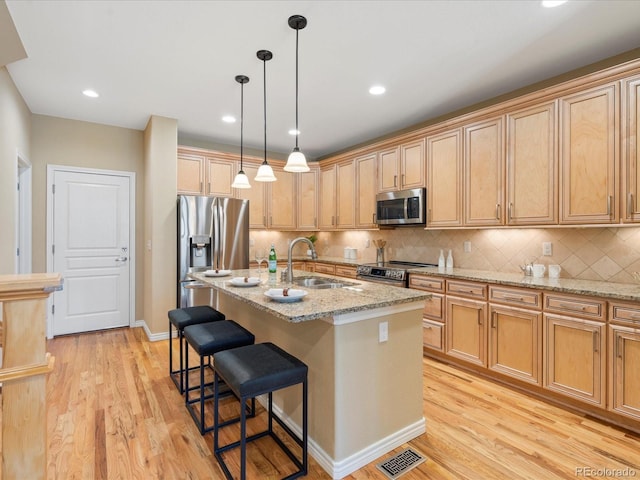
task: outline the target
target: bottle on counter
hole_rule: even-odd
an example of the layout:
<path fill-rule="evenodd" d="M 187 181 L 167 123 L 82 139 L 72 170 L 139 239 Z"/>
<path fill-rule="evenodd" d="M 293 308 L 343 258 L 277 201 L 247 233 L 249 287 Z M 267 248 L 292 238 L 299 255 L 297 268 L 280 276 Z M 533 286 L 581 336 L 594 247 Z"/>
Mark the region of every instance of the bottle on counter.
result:
<path fill-rule="evenodd" d="M 277 267 L 277 259 L 274 245 L 272 242 L 271 246 L 268 259 L 268 272 L 271 273 L 276 273 Z"/>
<path fill-rule="evenodd" d="M 445 259 L 444 254 L 442 249 L 441 248 L 438 262 L 438 267 L 441 271 L 445 269 Z"/>
<path fill-rule="evenodd" d="M 446 269 L 448 270 L 453 269 L 454 264 L 453 263 L 452 251 L 450 248 L 446 261 Z"/>

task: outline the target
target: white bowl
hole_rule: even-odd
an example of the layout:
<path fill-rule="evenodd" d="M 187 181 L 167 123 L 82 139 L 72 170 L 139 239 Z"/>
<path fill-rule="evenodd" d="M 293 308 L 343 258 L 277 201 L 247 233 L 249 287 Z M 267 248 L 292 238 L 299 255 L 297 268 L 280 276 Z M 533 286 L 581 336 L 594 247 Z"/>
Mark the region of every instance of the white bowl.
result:
<path fill-rule="evenodd" d="M 229 281 L 230 284 L 237 287 L 251 287 L 256 286 L 260 284 L 260 278 L 256 277 L 235 277 Z"/>
<path fill-rule="evenodd" d="M 231 270 L 206 270 L 204 273 L 205 276 L 210 277 L 220 277 L 227 276 L 231 274 Z"/>

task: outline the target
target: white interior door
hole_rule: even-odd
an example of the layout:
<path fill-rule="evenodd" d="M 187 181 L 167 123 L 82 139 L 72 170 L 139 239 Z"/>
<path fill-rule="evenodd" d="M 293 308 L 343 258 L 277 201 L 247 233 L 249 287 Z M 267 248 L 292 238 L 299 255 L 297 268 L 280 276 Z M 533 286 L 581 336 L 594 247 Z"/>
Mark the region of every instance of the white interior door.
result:
<path fill-rule="evenodd" d="M 53 174 L 52 199 L 52 240 L 53 270 L 62 274 L 64 281 L 63 290 L 54 294 L 54 305 L 52 317 L 53 335 L 68 334 L 130 325 L 130 267 L 130 197 L 130 177 L 108 174 L 55 170 Z"/>

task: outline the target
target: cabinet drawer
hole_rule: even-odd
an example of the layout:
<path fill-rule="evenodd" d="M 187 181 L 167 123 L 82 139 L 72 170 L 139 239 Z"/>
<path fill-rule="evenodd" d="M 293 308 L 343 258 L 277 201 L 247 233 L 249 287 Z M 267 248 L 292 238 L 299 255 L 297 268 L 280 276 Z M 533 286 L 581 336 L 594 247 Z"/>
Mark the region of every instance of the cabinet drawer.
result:
<path fill-rule="evenodd" d="M 480 299 L 486 299 L 487 286 L 483 284 L 453 280 L 446 280 L 446 290 L 447 294 L 451 294 Z"/>
<path fill-rule="evenodd" d="M 433 320 L 444 321 L 444 295 L 438 294 L 432 294 L 431 297 L 425 300 L 425 305 L 422 316 Z"/>
<path fill-rule="evenodd" d="M 317 273 L 332 274 L 336 274 L 335 265 L 331 264 L 319 263 L 315 263 L 315 266 L 314 271 Z"/>
<path fill-rule="evenodd" d="M 427 320 L 423 320 L 423 344 L 424 346 L 435 350 L 442 351 L 443 349 L 444 328 L 443 324 Z"/>
<path fill-rule="evenodd" d="M 609 303 L 609 320 L 613 322 L 624 324 L 636 328 L 640 328 L 640 305 L 636 304 L 614 303 Z"/>
<path fill-rule="evenodd" d="M 541 309 L 542 305 L 542 293 L 537 291 L 503 287 L 499 286 L 489 286 L 489 300 L 492 302 L 501 303 L 510 305 L 537 309 Z"/>
<path fill-rule="evenodd" d="M 409 279 L 409 287 L 415 289 L 431 291 L 440 292 L 444 292 L 445 288 L 445 278 L 431 277 L 422 276 L 420 275 L 410 274 Z"/>
<path fill-rule="evenodd" d="M 350 278 L 356 278 L 356 269 L 355 267 L 351 267 L 335 265 L 335 274 L 339 276 Z"/>
<path fill-rule="evenodd" d="M 585 297 L 581 297 L 565 295 L 551 294 L 544 294 L 544 307 L 545 311 L 561 313 L 567 315 L 578 316 L 601 321 L 605 321 L 606 305 L 606 301 Z"/>

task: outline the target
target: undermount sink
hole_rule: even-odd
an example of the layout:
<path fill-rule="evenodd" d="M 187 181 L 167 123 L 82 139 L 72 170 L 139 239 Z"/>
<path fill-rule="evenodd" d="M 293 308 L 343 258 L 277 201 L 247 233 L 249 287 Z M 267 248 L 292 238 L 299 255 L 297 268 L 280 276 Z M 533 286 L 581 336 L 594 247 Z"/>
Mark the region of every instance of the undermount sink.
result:
<path fill-rule="evenodd" d="M 306 277 L 298 277 L 293 279 L 293 283 L 299 286 L 302 286 L 307 288 L 316 289 L 343 288 L 341 287 L 357 285 L 357 283 L 346 281 L 342 279 L 335 278 L 331 278 L 315 277 L 310 276 Z"/>

